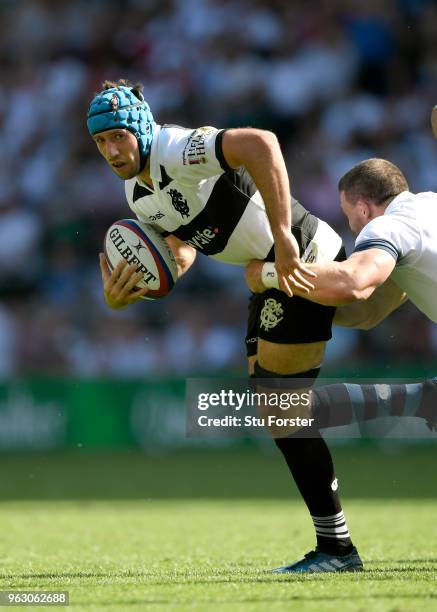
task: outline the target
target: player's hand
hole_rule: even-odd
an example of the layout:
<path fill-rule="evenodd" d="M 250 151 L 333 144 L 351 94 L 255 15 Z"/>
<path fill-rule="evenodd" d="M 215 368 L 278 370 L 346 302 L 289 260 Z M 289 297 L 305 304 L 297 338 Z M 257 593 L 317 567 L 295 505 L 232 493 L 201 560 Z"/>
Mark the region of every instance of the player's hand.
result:
<path fill-rule="evenodd" d="M 265 261 L 259 260 L 251 260 L 245 270 L 245 276 L 246 282 L 251 292 L 256 293 L 263 293 L 266 289 L 262 281 L 262 268 Z"/>
<path fill-rule="evenodd" d="M 316 274 L 309 269 L 300 261 L 299 246 L 291 231 L 283 234 L 279 238 L 275 236 L 275 266 L 278 276 L 278 282 L 280 287 L 289 297 L 293 297 L 293 289 L 308 294 L 314 287 L 309 278 L 316 278 Z"/>
<path fill-rule="evenodd" d="M 128 265 L 126 261 L 120 261 L 111 273 L 106 261 L 104 254 L 100 252 L 99 257 L 100 266 L 102 277 L 105 301 L 108 306 L 113 309 L 121 309 L 137 301 L 147 294 L 149 288 L 134 289 L 136 285 L 143 277 L 142 272 L 136 272 L 136 265 Z"/>

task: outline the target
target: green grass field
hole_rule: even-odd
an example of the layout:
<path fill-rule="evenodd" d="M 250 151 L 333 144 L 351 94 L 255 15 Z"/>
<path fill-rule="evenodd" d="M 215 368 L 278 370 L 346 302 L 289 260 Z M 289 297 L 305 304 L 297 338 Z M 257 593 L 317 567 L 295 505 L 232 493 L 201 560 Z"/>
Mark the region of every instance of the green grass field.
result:
<path fill-rule="evenodd" d="M 255 450 L 189 454 L 148 458 L 137 454 L 34 456 L 5 456 L 0 467 L 1 589 L 69 590 L 71 607 L 76 610 L 215 610 L 265 611 L 270 610 L 303 610 L 404 611 L 437 609 L 437 505 L 435 485 L 435 447 L 383 453 L 376 449 L 339 449 L 335 452 L 349 527 L 365 562 L 366 572 L 359 574 L 304 576 L 292 578 L 269 574 L 269 568 L 296 559 L 313 546 L 311 523 L 276 454 L 264 454 Z"/>

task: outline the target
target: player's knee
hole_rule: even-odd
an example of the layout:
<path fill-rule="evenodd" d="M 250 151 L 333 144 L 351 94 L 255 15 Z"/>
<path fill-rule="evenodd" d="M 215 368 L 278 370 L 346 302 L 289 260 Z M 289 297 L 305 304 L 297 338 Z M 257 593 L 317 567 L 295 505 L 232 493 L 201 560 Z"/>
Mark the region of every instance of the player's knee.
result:
<path fill-rule="evenodd" d="M 283 438 L 298 434 L 305 436 L 309 435 L 314 421 L 311 417 L 311 389 L 319 373 L 320 368 L 315 368 L 302 372 L 286 375 L 267 370 L 255 362 L 253 378 L 257 379 L 256 386 L 260 397 L 265 396 L 264 402 L 260 406 L 260 410 L 266 424 L 273 438 Z"/>

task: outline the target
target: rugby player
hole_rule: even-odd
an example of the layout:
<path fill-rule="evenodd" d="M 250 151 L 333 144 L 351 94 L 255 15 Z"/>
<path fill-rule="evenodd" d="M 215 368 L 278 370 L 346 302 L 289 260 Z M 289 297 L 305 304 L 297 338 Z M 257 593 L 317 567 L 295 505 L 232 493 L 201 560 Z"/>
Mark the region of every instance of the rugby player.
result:
<path fill-rule="evenodd" d="M 124 181 L 128 204 L 140 221 L 150 224 L 165 236 L 176 257 L 179 275 L 184 273 L 194 261 L 196 251 L 224 262 L 244 266 L 254 259 L 274 262 L 278 285 L 252 297 L 249 306 L 249 320 L 246 341 L 250 372 L 269 385 L 269 380 L 297 378 L 314 381 L 319 372 L 326 344 L 331 337 L 331 326 L 335 307 L 322 306 L 293 295 L 297 291 L 304 295 L 313 288 L 314 275 L 303 262 L 341 259 L 345 256 L 341 238 L 325 223 L 311 214 L 291 196 L 285 163 L 277 139 L 271 132 L 250 128 L 225 130 L 208 127 L 193 129 L 156 124 L 140 88 L 122 80 L 116 83 L 104 82 L 102 91 L 93 98 L 88 110 L 87 125 L 99 151 L 114 172 Z M 351 540 L 339 499 L 338 486 L 329 449 L 319 432 L 308 438 L 297 434 L 275 439 L 310 512 L 316 532 L 317 547 L 303 559 L 278 571 L 295 572 L 362 571 L 362 562 Z M 141 275 L 133 267 L 121 262 L 111 274 L 101 253 L 100 262 L 105 299 L 109 307 L 119 309 L 137 301 L 147 290 L 133 290 Z"/>
<path fill-rule="evenodd" d="M 339 186 L 341 208 L 348 219 L 351 230 L 357 235 L 354 252 L 347 260 L 309 266 L 318 276 L 313 280 L 314 290 L 303 294 L 307 299 L 322 304 L 340 306 L 349 303 L 350 307 L 337 309 L 335 322 L 344 323 L 343 317 L 347 316 L 363 329 L 374 327 L 394 309 L 408 298 L 433 322 L 437 324 L 437 194 L 432 192 L 414 194 L 410 192 L 407 180 L 399 168 L 389 161 L 375 158 L 363 161 L 355 166 L 340 179 Z M 433 378 L 422 383 L 387 385 L 360 385 L 340 384 L 320 388 L 313 393 L 313 414 L 319 427 L 337 426 L 384 416 L 413 416 L 423 418 L 432 430 L 437 426 L 437 379 Z M 265 291 L 262 280 L 263 262 L 250 262 L 245 275 L 252 291 Z M 434 129 L 437 138 L 437 108 L 432 115 Z M 350 316 L 355 308 L 355 316 Z"/>

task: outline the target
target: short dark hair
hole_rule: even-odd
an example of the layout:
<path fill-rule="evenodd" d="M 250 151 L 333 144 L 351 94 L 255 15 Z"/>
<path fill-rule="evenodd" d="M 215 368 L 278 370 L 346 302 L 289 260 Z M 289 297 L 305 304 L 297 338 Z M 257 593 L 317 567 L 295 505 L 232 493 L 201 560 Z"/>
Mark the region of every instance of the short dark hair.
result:
<path fill-rule="evenodd" d="M 128 79 L 119 79 L 118 81 L 114 81 L 106 80 L 102 83 L 102 90 L 106 90 L 114 88 L 119 88 L 123 86 L 131 88 L 132 92 L 141 100 L 143 98 L 142 93 L 144 86 L 140 83 L 136 83 L 134 86 Z"/>
<path fill-rule="evenodd" d="M 339 181 L 338 186 L 339 191 L 344 192 L 350 202 L 355 204 L 357 200 L 361 198 L 372 201 L 375 205 L 382 205 L 402 192 L 410 189 L 409 188 L 406 178 L 398 167 L 387 160 L 378 158 L 373 158 L 361 162 L 348 171 Z"/>

